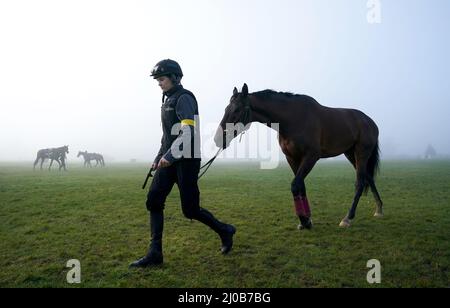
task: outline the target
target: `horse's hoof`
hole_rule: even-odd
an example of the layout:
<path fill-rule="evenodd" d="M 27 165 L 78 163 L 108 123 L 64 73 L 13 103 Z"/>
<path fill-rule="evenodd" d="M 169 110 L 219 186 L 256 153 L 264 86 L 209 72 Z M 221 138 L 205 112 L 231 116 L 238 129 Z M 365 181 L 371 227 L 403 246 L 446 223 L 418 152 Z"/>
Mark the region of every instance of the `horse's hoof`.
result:
<path fill-rule="evenodd" d="M 348 219 L 343 219 L 339 225 L 339 227 L 343 228 L 347 228 L 351 227 L 351 221 Z"/>
<path fill-rule="evenodd" d="M 311 230 L 313 226 L 312 220 L 310 220 L 308 224 L 305 226 L 301 224 L 299 224 L 297 228 L 299 228 L 297 229 L 301 231 L 304 230 Z"/>
<path fill-rule="evenodd" d="M 382 218 L 384 215 L 385 214 L 376 212 L 374 215 L 374 217 L 378 218 Z"/>

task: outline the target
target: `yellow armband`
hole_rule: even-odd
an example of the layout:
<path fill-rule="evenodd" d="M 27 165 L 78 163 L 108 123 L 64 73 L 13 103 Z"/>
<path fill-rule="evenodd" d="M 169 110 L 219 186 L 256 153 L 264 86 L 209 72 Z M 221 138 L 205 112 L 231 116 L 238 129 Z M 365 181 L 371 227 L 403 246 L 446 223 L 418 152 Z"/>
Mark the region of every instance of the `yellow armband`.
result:
<path fill-rule="evenodd" d="M 186 119 L 184 120 L 182 120 L 181 123 L 182 126 L 188 125 L 189 126 L 194 126 L 195 128 L 196 122 L 194 120 Z"/>

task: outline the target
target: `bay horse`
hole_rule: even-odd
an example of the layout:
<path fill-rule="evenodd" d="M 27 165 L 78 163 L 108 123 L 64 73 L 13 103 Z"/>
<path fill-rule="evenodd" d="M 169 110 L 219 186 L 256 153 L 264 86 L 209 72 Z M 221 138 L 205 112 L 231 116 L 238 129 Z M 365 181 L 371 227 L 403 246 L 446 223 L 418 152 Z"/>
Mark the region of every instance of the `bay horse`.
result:
<path fill-rule="evenodd" d="M 248 85 L 244 84 L 241 93 L 235 87 L 232 96 L 214 138 L 216 144 L 219 148 L 226 149 L 230 144 L 232 139 L 249 129 L 252 122 L 259 122 L 271 127 L 273 122 L 279 124 L 278 136 L 279 144 L 295 176 L 291 186 L 295 209 L 300 221 L 299 229 L 312 229 L 311 211 L 306 192 L 305 179 L 313 168 L 319 159 L 334 157 L 344 154 L 356 170 L 356 187 L 353 202 L 348 213 L 340 223 L 340 227 L 350 227 L 352 221 L 355 217 L 357 206 L 362 193 L 370 188 L 376 201 L 376 208 L 375 217 L 383 217 L 383 204 L 375 184 L 375 176 L 379 169 L 380 155 L 378 136 L 379 132 L 378 127 L 372 119 L 359 110 L 327 107 L 320 104 L 310 96 L 304 95 L 297 95 L 269 90 L 249 94 Z"/>

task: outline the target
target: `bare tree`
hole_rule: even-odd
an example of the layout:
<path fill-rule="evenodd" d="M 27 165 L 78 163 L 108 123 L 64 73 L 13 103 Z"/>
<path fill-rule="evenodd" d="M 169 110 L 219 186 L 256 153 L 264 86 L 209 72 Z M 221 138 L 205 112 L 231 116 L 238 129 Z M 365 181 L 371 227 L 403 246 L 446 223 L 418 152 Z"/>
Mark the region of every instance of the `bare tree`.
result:
<path fill-rule="evenodd" d="M 436 151 L 432 145 L 428 145 L 428 146 L 425 152 L 425 159 L 431 159 L 436 158 L 437 154 Z"/>

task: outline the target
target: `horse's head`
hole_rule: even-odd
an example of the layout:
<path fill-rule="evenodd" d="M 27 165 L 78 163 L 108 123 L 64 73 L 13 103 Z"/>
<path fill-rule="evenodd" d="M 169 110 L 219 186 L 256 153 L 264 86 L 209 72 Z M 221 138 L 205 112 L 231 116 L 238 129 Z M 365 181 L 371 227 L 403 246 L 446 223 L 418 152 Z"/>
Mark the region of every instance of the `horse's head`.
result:
<path fill-rule="evenodd" d="M 67 146 L 66 144 L 63 148 L 64 152 L 65 153 L 69 154 L 68 144 Z"/>
<path fill-rule="evenodd" d="M 82 152 L 84 151 L 79 151 L 77 157 L 79 157 L 83 155 L 83 156 L 87 154 L 89 152 L 86 151 Z"/>
<path fill-rule="evenodd" d="M 243 132 L 248 129 L 251 122 L 251 110 L 249 96 L 249 92 L 247 84 L 244 84 L 241 94 L 235 87 L 229 104 L 226 108 L 223 118 L 218 128 L 214 139 L 216 146 L 224 149 L 228 147 L 233 139 Z"/>

